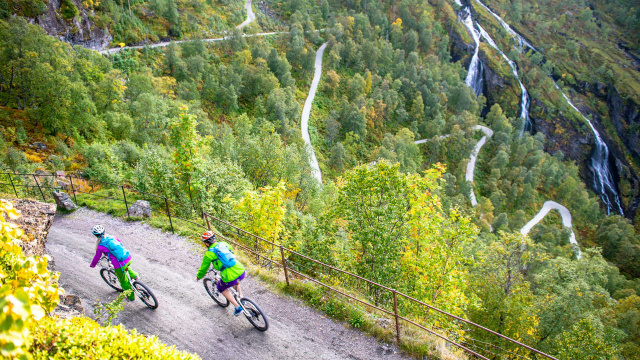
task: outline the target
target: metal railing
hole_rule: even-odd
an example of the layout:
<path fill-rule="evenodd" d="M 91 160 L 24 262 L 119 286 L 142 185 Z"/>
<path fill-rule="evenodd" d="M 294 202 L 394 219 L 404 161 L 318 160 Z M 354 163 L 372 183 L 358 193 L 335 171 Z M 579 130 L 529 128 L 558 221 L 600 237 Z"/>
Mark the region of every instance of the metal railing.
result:
<path fill-rule="evenodd" d="M 270 270 L 282 269 L 287 287 L 296 279 L 302 279 L 319 285 L 371 310 L 393 318 L 396 341 L 399 345 L 402 341 L 402 325 L 411 325 L 464 351 L 473 358 L 489 360 L 488 356 L 493 358 L 528 358 L 522 354 L 532 354 L 556 360 L 556 358 L 506 336 L 463 318 L 437 308 L 396 290 L 347 271 L 325 263 L 246 231 L 203 210 L 196 212 L 194 204 L 187 205 L 171 200 L 166 197 L 145 192 L 120 184 L 116 184 L 68 175 L 44 174 L 18 174 L 5 172 L 0 174 L 9 182 L 0 182 L 0 189 L 10 188 L 16 197 L 39 197 L 46 202 L 45 190 L 59 191 L 64 190 L 69 191 L 76 202 L 78 194 L 123 202 L 127 216 L 130 215 L 131 198 L 142 198 L 164 210 L 150 209 L 156 214 L 167 216 L 171 231 L 175 232 L 173 221 L 180 220 L 200 228 L 213 231 L 222 239 L 245 251 L 257 264 Z M 450 321 L 469 326 L 477 331 L 492 335 L 513 347 L 509 350 L 451 331 L 454 336 L 447 336 L 429 327 L 416 316 L 416 308 L 423 309 L 425 318 L 432 313 Z M 182 207 L 184 213 L 196 213 L 202 219 L 202 223 L 176 215 L 181 212 L 170 210 Z M 380 298 L 392 300 L 392 304 L 380 304 Z M 482 343 L 491 348 L 492 351 L 469 342 Z M 96 186 L 100 190 L 107 190 L 107 195 L 96 193 Z M 494 351 L 501 351 L 508 354 L 507 357 L 498 355 Z M 402 311 L 400 303 L 413 310 Z M 370 300 L 372 291 L 377 294 L 374 301 Z M 474 330 L 466 329 L 464 333 L 473 334 Z M 438 327 L 441 332 L 447 332 L 446 328 Z M 114 195 L 121 192 L 122 198 Z M 84 189 L 90 185 L 92 189 Z"/>

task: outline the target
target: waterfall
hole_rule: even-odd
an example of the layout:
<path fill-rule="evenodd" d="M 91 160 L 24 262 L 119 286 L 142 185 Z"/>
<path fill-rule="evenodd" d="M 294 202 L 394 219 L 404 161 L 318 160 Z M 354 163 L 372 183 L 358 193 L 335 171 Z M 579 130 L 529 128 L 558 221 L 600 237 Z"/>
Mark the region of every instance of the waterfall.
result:
<path fill-rule="evenodd" d="M 619 196 L 615 188 L 613 178 L 608 163 L 609 152 L 606 145 L 593 125 L 574 105 L 560 88 L 554 81 L 554 85 L 558 88 L 569 105 L 577 112 L 578 112 L 589 125 L 595 136 L 595 148 L 592 155 L 591 164 L 594 174 L 594 186 L 601 198 L 607 209 L 608 214 L 615 208 L 624 215 L 620 202 Z M 518 41 L 520 51 L 523 52 L 523 45 L 528 47 L 534 51 L 538 52 L 537 49 L 519 35 L 499 16 L 479 0 L 475 1 L 489 12 L 493 17 L 497 19 L 505 30 Z M 528 107 L 529 99 L 525 92 L 524 87 L 518 78 L 518 80 L 523 91 L 522 104 L 522 117 L 526 119 L 523 131 L 532 129 L 528 114 Z M 517 78 L 517 75 L 515 68 L 516 64 L 506 58 L 506 57 L 497 47 L 495 43 L 490 38 L 484 29 L 478 24 L 481 34 L 491 46 L 497 49 L 509 63 Z"/>
<path fill-rule="evenodd" d="M 465 83 L 475 91 L 476 96 L 480 95 L 482 91 L 482 85 L 483 81 L 482 74 L 482 65 L 478 57 L 480 41 L 480 32 L 474 28 L 474 24 L 469 7 L 464 7 L 463 12 L 467 15 L 462 21 L 469 31 L 476 45 L 474 53 L 472 57 Z"/>
<path fill-rule="evenodd" d="M 475 1 L 482 6 L 486 10 L 495 18 L 499 21 L 502 26 L 507 32 L 507 33 L 518 41 L 518 45 L 521 52 L 524 46 L 526 46 L 537 52 L 538 52 L 536 48 L 517 33 L 499 16 L 495 13 L 488 7 L 485 4 L 478 0 Z"/>
<path fill-rule="evenodd" d="M 594 185 L 595 189 L 599 194 L 603 202 L 607 208 L 608 215 L 615 206 L 621 215 L 625 214 L 621 206 L 618 194 L 615 188 L 613 178 L 610 171 L 608 161 L 609 153 L 608 148 L 589 119 L 584 116 L 570 100 L 558 85 L 554 82 L 555 87 L 559 90 L 566 101 L 575 111 L 579 113 L 582 117 L 589 125 L 595 136 L 595 147 L 591 159 L 591 164 L 594 174 Z"/>
<path fill-rule="evenodd" d="M 488 44 L 501 54 L 501 55 L 507 62 L 511 68 L 514 75 L 518 81 L 522 93 L 521 98 L 521 106 L 520 117 L 524 119 L 524 126 L 519 136 L 523 136 L 524 131 L 529 131 L 532 129 L 532 125 L 530 121 L 529 112 L 529 98 L 528 91 L 520 80 L 518 72 L 516 63 L 508 58 L 505 53 L 500 50 L 495 42 L 486 31 L 482 26 L 476 23 L 482 37 L 486 40 Z"/>

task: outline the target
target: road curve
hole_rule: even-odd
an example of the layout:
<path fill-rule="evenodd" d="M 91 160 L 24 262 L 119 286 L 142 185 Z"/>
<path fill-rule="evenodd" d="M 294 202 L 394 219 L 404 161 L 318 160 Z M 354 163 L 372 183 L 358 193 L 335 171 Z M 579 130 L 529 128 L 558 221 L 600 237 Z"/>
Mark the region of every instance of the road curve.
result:
<path fill-rule="evenodd" d="M 493 131 L 487 127 L 481 125 L 477 125 L 472 128 L 474 130 L 481 130 L 485 134 L 476 145 L 472 151 L 470 157 L 468 164 L 467 164 L 465 176 L 466 180 L 473 183 L 477 157 L 481 147 L 485 144 L 489 137 L 493 136 Z M 472 206 L 477 206 L 477 202 L 474 191 L 472 186 L 469 196 Z"/>
<path fill-rule="evenodd" d="M 111 54 L 116 53 L 123 49 L 141 49 L 145 47 L 151 48 L 160 47 L 165 47 L 172 43 L 181 43 L 190 41 L 192 40 L 180 40 L 178 41 L 174 41 L 162 42 L 153 44 L 134 46 L 129 46 L 114 48 L 106 49 L 98 51 L 98 53 L 103 54 Z M 247 19 L 235 28 L 241 29 L 252 22 L 255 21 L 256 17 L 252 9 L 252 0 L 246 0 L 245 7 L 247 13 Z M 280 32 L 270 32 L 268 33 L 260 33 L 249 35 L 243 34 L 243 37 L 260 36 L 265 36 L 277 34 Z M 225 40 L 229 38 L 229 35 L 221 38 L 216 38 L 204 39 L 201 41 L 208 42 L 213 42 Z"/>
<path fill-rule="evenodd" d="M 322 185 L 322 176 L 316 156 L 311 143 L 308 128 L 308 123 L 314 98 L 318 87 L 322 72 L 322 61 L 323 53 L 328 43 L 325 43 L 321 45 L 316 54 L 314 75 L 310 89 L 302 111 L 301 126 L 301 130 L 303 139 L 306 144 L 313 175 L 316 178 L 320 185 Z"/>
<path fill-rule="evenodd" d="M 73 214 L 56 216 L 49 232 L 46 248 L 54 260 L 55 271 L 60 272 L 60 284 L 68 294 L 78 295 L 82 300 L 86 315 L 92 317 L 92 304 L 97 299 L 107 303 L 118 295 L 101 280 L 98 267 L 93 269 L 88 267 L 95 250 L 95 240 L 90 233 L 91 227 L 97 223 L 103 224 L 109 233 L 118 237 L 132 254 L 132 266 L 140 275 L 141 280 L 153 290 L 159 301 L 158 310 L 147 309 L 139 300 L 125 304 L 116 321 L 129 329 L 135 328 L 143 334 L 156 335 L 164 342 L 179 349 L 195 353 L 204 359 L 369 359 L 384 357 L 389 360 L 406 359 L 396 348 L 380 344 L 374 339 L 327 318 L 293 299 L 276 295 L 251 274 L 242 282 L 245 295 L 256 301 L 270 319 L 270 329 L 264 333 L 255 330 L 244 317 L 233 317 L 231 308 L 221 308 L 210 299 L 200 282 L 196 282 L 195 275 L 200 264 L 203 249 L 182 237 L 166 233 L 138 222 L 127 222 L 81 207 Z M 381 356 L 388 348 L 392 349 L 392 354 Z"/>
<path fill-rule="evenodd" d="M 560 213 L 562 220 L 563 226 L 567 228 L 571 229 L 570 242 L 573 246 L 575 252 L 578 259 L 581 257 L 581 252 L 574 233 L 572 229 L 572 220 L 571 215 L 568 209 L 560 204 L 556 202 L 552 201 L 546 201 L 541 209 L 536 216 L 525 225 L 520 231 L 522 235 L 527 235 L 533 227 L 537 224 L 552 210 L 556 210 Z"/>
<path fill-rule="evenodd" d="M 252 22 L 255 21 L 256 17 L 252 9 L 252 0 L 246 0 L 245 7 L 245 8 L 247 12 L 247 17 L 245 21 L 240 24 L 235 28 L 240 29 L 241 29 Z"/>

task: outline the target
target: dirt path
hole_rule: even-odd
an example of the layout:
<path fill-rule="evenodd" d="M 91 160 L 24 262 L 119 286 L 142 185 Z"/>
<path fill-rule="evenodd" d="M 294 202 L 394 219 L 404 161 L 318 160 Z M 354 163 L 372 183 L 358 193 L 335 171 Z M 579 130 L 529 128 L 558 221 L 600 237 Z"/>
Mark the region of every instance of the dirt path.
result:
<path fill-rule="evenodd" d="M 314 75 L 307 98 L 304 105 L 301 118 L 301 130 L 303 139 L 308 149 L 310 157 L 310 161 L 313 175 L 322 186 L 322 174 L 310 140 L 308 129 L 308 123 L 314 98 L 321 78 L 322 70 L 322 61 L 323 53 L 328 43 L 324 43 L 320 47 L 317 52 L 315 60 L 315 68 Z"/>
<path fill-rule="evenodd" d="M 156 335 L 164 342 L 180 349 L 196 353 L 204 359 L 364 359 L 382 358 L 387 359 L 404 359 L 394 347 L 379 343 L 374 339 L 325 317 L 296 300 L 279 296 L 269 291 L 263 283 L 251 276 L 243 282 L 245 295 L 257 301 L 270 320 L 270 329 L 265 333 L 258 332 L 242 317 L 233 317 L 231 308 L 220 308 L 209 298 L 200 282 L 195 282 L 195 275 L 200 264 L 202 249 L 182 238 L 136 222 L 129 223 L 103 214 L 82 208 L 70 215 L 56 216 L 48 237 L 47 250 L 54 258 L 56 270 L 60 272 L 60 283 L 67 293 L 81 296 L 88 317 L 93 315 L 91 305 L 97 297 L 104 302 L 114 299 L 117 295 L 100 278 L 98 267 L 92 269 L 88 266 L 94 254 L 95 241 L 90 234 L 91 227 L 97 223 L 103 224 L 109 233 L 119 237 L 133 256 L 132 267 L 141 275 L 141 280 L 153 290 L 159 301 L 159 307 L 156 311 L 147 309 L 139 300 L 125 304 L 125 309 L 118 315 L 117 322 L 146 334 Z"/>

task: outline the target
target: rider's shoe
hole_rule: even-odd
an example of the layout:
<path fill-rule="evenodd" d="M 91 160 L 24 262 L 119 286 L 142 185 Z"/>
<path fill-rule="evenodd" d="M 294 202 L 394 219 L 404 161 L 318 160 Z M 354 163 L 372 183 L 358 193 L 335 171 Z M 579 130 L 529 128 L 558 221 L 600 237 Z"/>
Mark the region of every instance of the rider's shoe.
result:
<path fill-rule="evenodd" d="M 237 306 L 239 307 L 235 308 L 234 312 L 234 316 L 239 316 L 243 311 L 242 307 L 241 306 Z"/>

